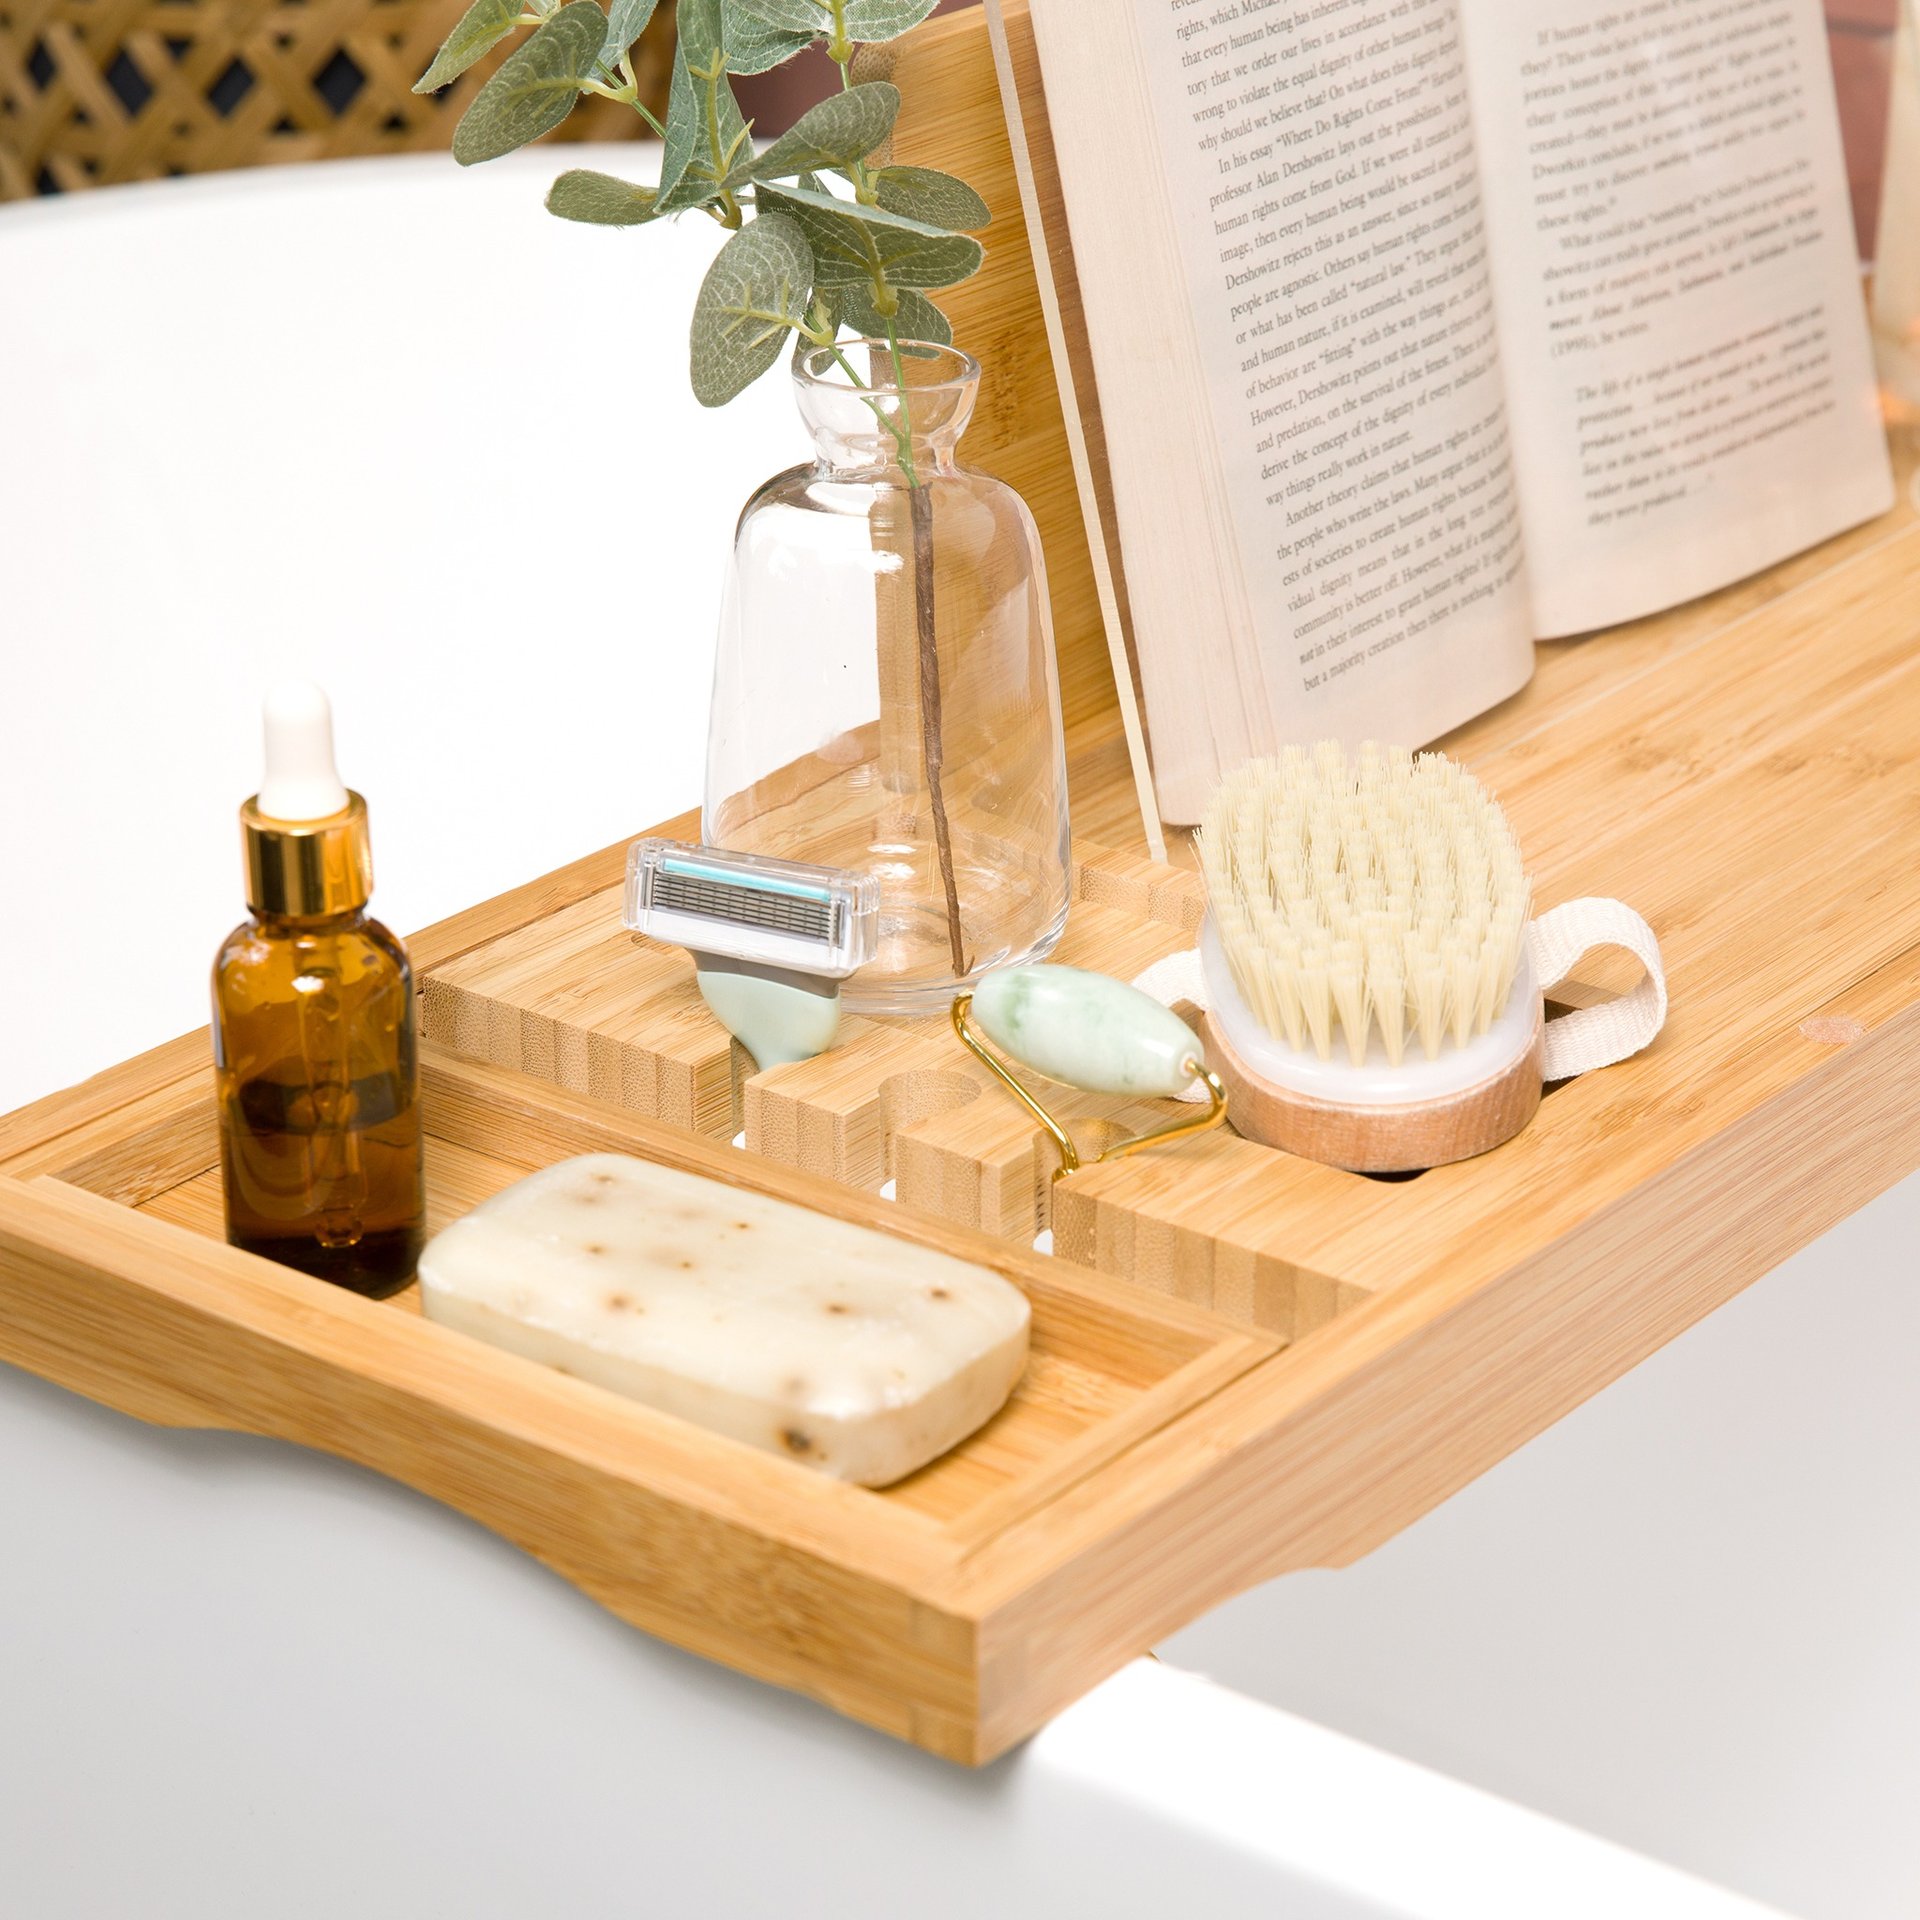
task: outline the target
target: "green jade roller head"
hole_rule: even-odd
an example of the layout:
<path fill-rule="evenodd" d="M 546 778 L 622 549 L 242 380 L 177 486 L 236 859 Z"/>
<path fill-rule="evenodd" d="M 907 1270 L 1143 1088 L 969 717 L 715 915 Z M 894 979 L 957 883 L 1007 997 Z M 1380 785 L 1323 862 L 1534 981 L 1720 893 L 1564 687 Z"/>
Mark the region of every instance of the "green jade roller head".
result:
<path fill-rule="evenodd" d="M 956 997 L 950 1018 L 960 1040 L 1007 1087 L 1050 1136 L 1061 1156 L 1055 1180 L 1083 1164 L 1066 1130 L 981 1039 L 1045 1078 L 1083 1091 L 1138 1099 L 1181 1097 L 1197 1077 L 1209 1095 L 1208 1111 L 1115 1143 L 1096 1157 L 1102 1162 L 1216 1126 L 1226 1118 L 1226 1089 L 1204 1064 L 1198 1039 L 1175 1014 L 1145 993 L 1108 975 L 1047 963 L 988 974 L 972 994 Z"/>

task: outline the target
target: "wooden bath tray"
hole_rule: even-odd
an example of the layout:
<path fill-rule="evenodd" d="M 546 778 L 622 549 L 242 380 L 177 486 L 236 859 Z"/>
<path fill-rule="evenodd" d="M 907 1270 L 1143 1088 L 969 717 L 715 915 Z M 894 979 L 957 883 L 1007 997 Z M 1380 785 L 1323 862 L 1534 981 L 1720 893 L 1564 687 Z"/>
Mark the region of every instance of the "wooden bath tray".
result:
<path fill-rule="evenodd" d="M 0 1121 L 0 1357 L 146 1420 L 280 1434 L 361 1462 L 475 1515 L 641 1627 L 958 1760 L 990 1759 L 1161 1637 L 1264 1578 L 1362 1556 L 1920 1162 L 1920 602 L 1920 524 L 1905 506 L 1878 523 L 1672 614 L 1541 651 L 1530 688 L 1444 743 L 1497 789 L 1527 851 L 1542 906 L 1587 892 L 1628 899 L 1660 933 L 1673 997 L 1669 1027 L 1650 1052 L 1555 1092 L 1523 1135 L 1484 1158 L 1390 1184 L 1308 1165 L 1219 1133 L 1078 1174 L 1050 1191 L 1036 1137 L 938 1027 L 859 1026 L 823 1061 L 752 1075 L 691 994 L 684 957 L 632 947 L 613 913 L 625 841 L 411 939 L 424 993 L 432 1214 L 437 1225 L 523 1171 L 588 1147 L 618 1146 L 982 1257 L 1031 1293 L 1036 1358 L 1014 1405 L 950 1457 L 884 1493 L 838 1486 L 424 1322 L 406 1302 L 366 1304 L 220 1243 L 207 1035 L 195 1033 Z M 977 179 L 995 207 L 994 246 L 961 329 L 996 371 L 968 447 L 1027 492 L 1046 529 L 1077 823 L 1113 840 L 1130 829 L 1133 790 L 1037 303 L 983 29 L 964 12 L 916 30 L 902 151 Z M 1085 846 L 1063 957 L 1129 974 L 1190 938 L 1199 900 L 1188 874 Z M 1139 1117 L 1110 1102 L 1066 1102 L 1091 1138 Z M 1049 1223 L 1057 1256 L 1028 1250 Z"/>
<path fill-rule="evenodd" d="M 377 1305 L 225 1245 L 210 1074 L 162 1077 L 100 1117 L 11 1155 L 0 1181 L 0 1357 L 157 1424 L 235 1429 L 293 1440 L 352 1459 L 449 1503 L 514 1541 L 630 1622 L 959 1760 L 984 1760 L 1094 1680 L 1071 1628 L 1004 1639 L 974 1603 L 974 1563 L 1029 1530 L 1060 1502 L 1131 1505 L 1124 1456 L 1276 1350 L 1278 1342 L 1076 1270 L 515 1075 L 453 1059 L 429 1045 L 423 1067 L 430 1225 L 436 1229 L 522 1174 L 580 1151 L 624 1151 L 796 1201 L 992 1264 L 1027 1291 L 1033 1307 L 1031 1363 L 1009 1406 L 960 1448 L 882 1493 L 840 1484 L 424 1320 L 414 1290 Z M 1038 1563 L 1016 1583 L 1032 1598 Z"/>
<path fill-rule="evenodd" d="M 1087 1266 L 1025 1246 L 1049 1193 L 1030 1131 L 974 1087 L 956 1044 L 904 1026 L 866 1028 L 821 1062 L 749 1076 L 685 988 L 683 956 L 634 948 L 609 916 L 625 847 L 615 846 L 413 939 L 434 1030 L 519 1058 L 520 1069 L 467 1060 L 429 1040 L 424 1074 L 435 1226 L 524 1171 L 586 1149 L 623 1148 L 985 1259 L 1035 1301 L 1035 1362 L 1010 1409 L 950 1456 L 884 1493 L 840 1486 L 426 1322 L 402 1299 L 372 1305 L 222 1244 L 206 1034 L 195 1034 L 0 1121 L 0 1357 L 148 1421 L 278 1434 L 355 1460 L 469 1512 L 644 1629 L 962 1762 L 998 1755 L 1117 1667 L 1233 1593 L 1294 1568 L 1343 1565 L 1382 1541 L 1920 1161 L 1920 953 L 1909 943 L 1862 975 L 1815 922 L 1717 980 L 1727 918 L 1753 910 L 1705 867 L 1676 871 L 1650 904 L 1668 941 L 1676 1020 L 1648 1055 L 1555 1093 L 1523 1136 L 1484 1158 L 1394 1184 L 1341 1174 L 1215 1134 L 1078 1174 L 1051 1191 L 1057 1243 Z M 1189 937 L 1191 877 L 1124 856 L 1083 855 L 1065 955 L 1128 970 Z M 1813 766 L 1778 745 L 1726 776 L 1747 799 L 1719 830 L 1831 891 L 1835 858 L 1784 852 L 1781 829 Z M 1530 845 L 1559 786 L 1516 769 L 1506 796 Z M 1851 737 L 1895 723 L 1867 661 Z M 1695 801 L 1670 797 L 1665 845 L 1705 831 Z M 700 1123 L 706 1136 L 615 1104 L 608 1093 Z M 889 1168 L 903 1190 L 949 1218 L 877 1196 Z M 725 1145 L 738 1115 L 759 1152 Z M 1549 886 L 1568 848 L 1544 847 Z"/>

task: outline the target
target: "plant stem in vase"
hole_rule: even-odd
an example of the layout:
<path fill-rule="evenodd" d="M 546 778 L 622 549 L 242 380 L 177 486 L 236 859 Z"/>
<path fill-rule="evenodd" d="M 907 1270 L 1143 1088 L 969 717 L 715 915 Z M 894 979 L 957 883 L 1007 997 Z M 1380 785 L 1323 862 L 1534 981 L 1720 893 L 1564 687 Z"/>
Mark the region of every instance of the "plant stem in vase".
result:
<path fill-rule="evenodd" d="M 945 898 L 952 962 L 955 976 L 966 976 L 967 970 L 950 828 L 943 790 L 943 757 L 941 699 L 935 617 L 933 557 L 933 505 L 928 491 L 916 483 L 910 483 L 909 506 L 913 532 L 916 614 L 924 752 L 937 855 Z"/>
<path fill-rule="evenodd" d="M 858 1012 L 938 1012 L 984 970 L 1045 957 L 1065 920 L 1068 852 L 1063 745 L 1044 576 L 1031 516 L 1010 489 L 954 460 L 980 377 L 929 294 L 969 278 L 980 265 L 988 207 L 962 180 L 893 161 L 890 144 L 901 96 L 887 79 L 853 80 L 856 51 L 901 35 L 932 11 L 935 0 L 678 0 L 676 51 L 664 125 L 639 100 L 629 54 L 656 0 L 528 0 L 525 12 L 473 0 L 418 87 L 441 88 L 522 27 L 532 27 L 473 99 L 454 134 L 454 156 L 466 165 L 504 155 L 557 126 L 585 95 L 627 102 L 661 139 L 661 172 L 652 186 L 580 168 L 556 178 L 546 204 L 557 216 L 594 225 L 632 226 L 702 212 L 726 234 L 697 295 L 688 341 L 692 389 L 702 405 L 721 406 L 775 365 L 796 335 L 795 379 L 818 459 L 759 488 L 737 528 L 710 719 L 705 835 L 716 845 L 868 871 L 879 881 L 881 950 L 841 995 Z M 822 42 L 841 69 L 842 91 L 807 110 L 787 133 L 756 149 L 729 76 L 763 72 Z M 843 333 L 870 352 L 865 382 L 840 347 Z"/>

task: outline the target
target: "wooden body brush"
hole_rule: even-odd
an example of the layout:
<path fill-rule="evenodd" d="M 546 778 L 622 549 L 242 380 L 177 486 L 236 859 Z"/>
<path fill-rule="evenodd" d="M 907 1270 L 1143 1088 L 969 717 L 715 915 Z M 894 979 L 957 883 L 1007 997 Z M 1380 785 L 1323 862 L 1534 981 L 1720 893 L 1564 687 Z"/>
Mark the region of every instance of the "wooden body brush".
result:
<path fill-rule="evenodd" d="M 1210 903 L 1199 952 L 1208 1008 L 1203 1032 L 1208 1062 L 1230 1093 L 1233 1126 L 1247 1138 L 1354 1171 L 1389 1172 L 1431 1167 L 1479 1154 L 1515 1134 L 1540 1105 L 1543 1069 L 1543 998 L 1526 959 L 1530 888 L 1514 835 L 1491 795 L 1445 756 L 1367 746 L 1351 757 L 1335 742 L 1250 763 L 1226 780 L 1206 812 L 1199 843 Z"/>

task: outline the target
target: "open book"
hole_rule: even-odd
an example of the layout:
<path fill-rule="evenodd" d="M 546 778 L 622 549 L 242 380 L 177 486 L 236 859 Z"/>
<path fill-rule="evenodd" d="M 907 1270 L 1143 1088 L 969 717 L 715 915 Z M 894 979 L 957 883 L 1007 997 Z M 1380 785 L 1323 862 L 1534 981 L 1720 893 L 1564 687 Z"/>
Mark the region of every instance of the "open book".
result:
<path fill-rule="evenodd" d="M 1032 0 L 1031 13 L 1105 433 L 1121 556 L 1162 815 L 1193 822 L 1223 770 L 1285 741 L 1335 735 L 1424 743 L 1520 689 L 1532 672 L 1533 642 L 1625 621 L 1719 587 L 1885 510 L 1893 491 L 1877 404 L 1818 0 Z"/>

